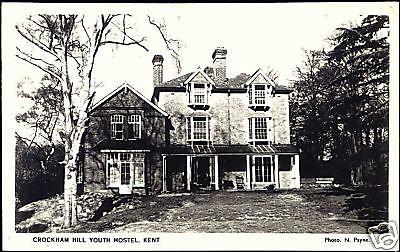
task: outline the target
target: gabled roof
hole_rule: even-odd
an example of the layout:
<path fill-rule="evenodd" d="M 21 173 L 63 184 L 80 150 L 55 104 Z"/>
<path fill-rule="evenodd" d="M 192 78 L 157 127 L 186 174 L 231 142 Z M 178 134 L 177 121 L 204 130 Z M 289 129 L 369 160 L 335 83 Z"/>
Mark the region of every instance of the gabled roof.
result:
<path fill-rule="evenodd" d="M 261 69 L 260 67 L 244 84 L 245 87 L 252 83 L 260 74 L 269 84 L 271 84 L 274 88 L 276 85 L 269 77 L 265 75 Z"/>
<path fill-rule="evenodd" d="M 196 70 L 198 71 L 193 72 L 192 75 L 191 75 L 182 83 L 185 85 L 189 83 L 196 75 L 200 73 L 200 74 L 204 76 L 209 83 L 215 86 L 215 82 L 205 73 L 204 72 L 200 67 Z"/>
<path fill-rule="evenodd" d="M 246 73 L 242 73 L 232 78 L 228 78 L 226 83 L 224 85 L 218 84 L 214 87 L 221 90 L 226 89 L 237 89 L 237 90 L 245 88 L 247 82 L 251 83 L 258 75 L 258 73 L 261 73 L 263 77 L 267 80 L 271 81 L 273 83 L 259 68 L 256 72 L 251 75 Z M 184 83 L 190 82 L 188 81 L 195 76 L 197 72 L 190 72 L 160 84 L 154 88 L 175 88 L 182 87 Z M 292 91 L 292 89 L 286 87 L 281 85 L 273 84 L 276 91 L 287 93 Z M 200 71 L 207 76 L 212 80 L 204 71 Z"/>
<path fill-rule="evenodd" d="M 149 100 L 145 97 L 138 91 L 127 83 L 124 83 L 111 92 L 104 97 L 95 104 L 93 106 L 91 110 L 92 111 L 102 105 L 116 94 L 125 88 L 129 89 L 131 91 L 147 103 L 152 107 L 163 115 L 165 116 L 169 116 L 168 113 L 163 110 Z"/>

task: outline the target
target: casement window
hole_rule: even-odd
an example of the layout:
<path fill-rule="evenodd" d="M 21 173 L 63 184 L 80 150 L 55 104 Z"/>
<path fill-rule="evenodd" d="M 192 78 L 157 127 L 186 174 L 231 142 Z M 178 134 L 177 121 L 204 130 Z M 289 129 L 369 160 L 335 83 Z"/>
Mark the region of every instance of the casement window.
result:
<path fill-rule="evenodd" d="M 111 118 L 111 138 L 118 140 L 122 140 L 123 138 L 123 132 L 124 116 L 122 115 L 112 115 Z"/>
<path fill-rule="evenodd" d="M 209 128 L 210 121 L 209 117 L 187 117 L 187 140 L 190 141 L 209 141 L 210 139 L 210 126 Z"/>
<path fill-rule="evenodd" d="M 261 183 L 270 182 L 274 182 L 273 166 L 272 161 L 272 157 L 268 156 L 255 156 L 254 158 L 253 156 L 254 166 L 254 181 L 257 182 L 263 182 Z"/>
<path fill-rule="evenodd" d="M 141 116 L 139 115 L 130 115 L 128 118 L 128 139 L 140 139 L 141 137 Z"/>
<path fill-rule="evenodd" d="M 106 178 L 108 186 L 113 187 L 117 187 L 121 185 L 131 185 L 134 187 L 144 187 L 144 170 L 145 172 L 144 153 L 134 153 L 116 152 L 113 153 L 107 153 L 107 165 Z"/>
<path fill-rule="evenodd" d="M 203 84 L 198 84 L 192 83 L 190 84 L 189 97 L 189 104 L 192 105 L 204 105 L 208 104 L 208 92 L 207 85 Z"/>
<path fill-rule="evenodd" d="M 134 139 L 140 139 L 141 137 L 141 125 L 142 121 L 140 115 L 128 115 L 128 121 L 126 125 L 126 116 L 124 115 L 112 115 L 111 118 L 111 138 L 114 139 L 118 140 L 122 140 L 127 137 L 127 139 L 133 140 Z"/>
<path fill-rule="evenodd" d="M 272 141 L 272 135 L 271 137 L 272 127 L 272 118 L 270 117 L 251 117 L 253 118 L 249 118 L 249 140 L 252 141 Z"/>
<path fill-rule="evenodd" d="M 251 106 L 265 106 L 269 105 L 269 101 L 272 94 L 272 86 L 267 84 L 252 84 L 248 86 L 249 104 Z"/>

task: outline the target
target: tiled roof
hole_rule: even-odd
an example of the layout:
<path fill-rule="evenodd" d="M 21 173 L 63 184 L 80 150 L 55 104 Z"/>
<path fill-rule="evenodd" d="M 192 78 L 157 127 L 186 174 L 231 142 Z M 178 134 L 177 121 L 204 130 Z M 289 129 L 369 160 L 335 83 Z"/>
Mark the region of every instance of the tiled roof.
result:
<path fill-rule="evenodd" d="M 177 87 L 181 86 L 184 81 L 190 77 L 193 73 L 194 72 L 189 72 L 191 73 L 188 73 L 173 79 L 162 83 L 159 85 L 156 86 L 158 87 Z"/>
<path fill-rule="evenodd" d="M 242 73 L 232 78 L 227 78 L 227 82 L 223 84 L 217 84 L 217 88 L 242 88 L 243 84 L 250 78 L 251 78 L 251 75 L 244 73 Z M 156 87 L 179 87 L 194 73 L 192 72 L 185 74 L 171 80 L 164 82 Z M 280 85 L 276 85 L 275 88 L 279 91 L 291 91 L 291 89 Z"/>
<path fill-rule="evenodd" d="M 251 76 L 251 75 L 244 73 L 242 73 L 233 78 L 228 78 L 227 83 L 226 81 L 226 86 L 229 87 L 235 87 L 240 88 Z"/>

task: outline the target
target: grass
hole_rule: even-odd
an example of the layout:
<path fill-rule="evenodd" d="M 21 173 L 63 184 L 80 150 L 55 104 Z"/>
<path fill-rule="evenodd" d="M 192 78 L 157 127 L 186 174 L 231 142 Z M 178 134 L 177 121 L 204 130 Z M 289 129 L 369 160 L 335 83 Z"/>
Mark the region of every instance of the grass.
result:
<path fill-rule="evenodd" d="M 86 221 L 71 229 L 62 232 L 267 232 L 312 233 L 366 233 L 366 228 L 372 224 L 367 221 L 348 221 L 360 218 L 358 210 L 348 210 L 349 198 L 352 192 L 340 189 L 308 189 L 310 190 L 259 192 L 229 192 L 223 191 L 192 194 L 187 195 L 159 197 L 155 196 L 141 197 L 126 197 L 118 202 L 111 211 L 103 213 L 97 221 Z M 360 211 L 366 209 L 365 205 Z"/>

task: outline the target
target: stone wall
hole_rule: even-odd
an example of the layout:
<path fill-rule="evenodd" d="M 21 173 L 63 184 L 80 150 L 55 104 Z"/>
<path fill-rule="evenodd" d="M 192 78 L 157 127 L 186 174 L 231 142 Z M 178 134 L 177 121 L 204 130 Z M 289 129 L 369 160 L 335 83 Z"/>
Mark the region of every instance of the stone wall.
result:
<path fill-rule="evenodd" d="M 188 105 L 188 94 L 184 92 L 160 92 L 159 101 L 158 105 L 166 111 L 170 116 L 173 129 L 170 132 L 170 136 L 171 144 L 186 144 L 186 121 L 185 117 L 202 113 L 207 114 L 211 117 L 211 137 L 214 144 L 247 144 L 249 135 L 249 125 L 248 118 L 254 116 L 270 116 L 273 118 L 274 126 L 272 130 L 273 134 L 274 143 L 290 144 L 289 115 L 288 94 L 278 94 L 272 98 L 271 107 L 268 111 L 255 111 L 248 107 L 248 97 L 247 93 L 212 93 L 209 97 L 209 102 L 210 108 L 204 111 L 191 109 Z"/>

